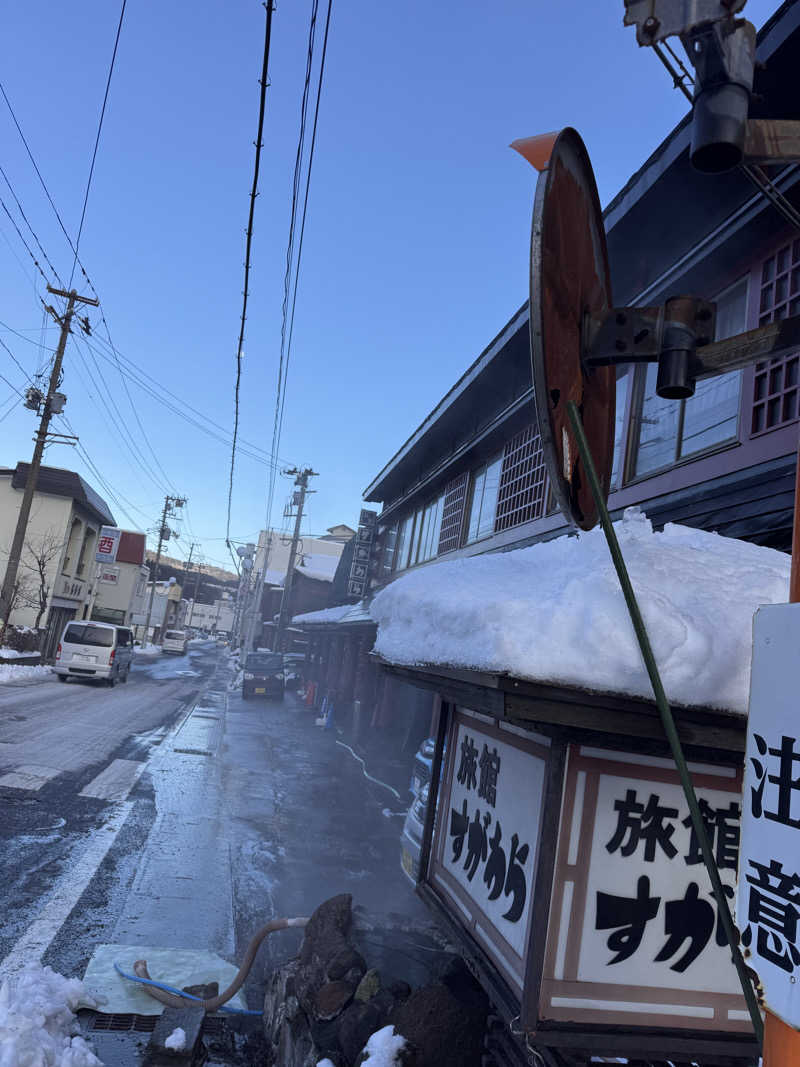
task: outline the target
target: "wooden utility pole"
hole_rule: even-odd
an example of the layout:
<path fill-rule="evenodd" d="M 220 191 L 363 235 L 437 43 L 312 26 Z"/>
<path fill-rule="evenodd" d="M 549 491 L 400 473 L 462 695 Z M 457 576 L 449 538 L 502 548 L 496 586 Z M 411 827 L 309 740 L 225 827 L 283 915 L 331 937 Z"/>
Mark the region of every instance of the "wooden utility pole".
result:
<path fill-rule="evenodd" d="M 147 644 L 154 600 L 155 590 L 163 543 L 171 535 L 166 523 L 167 518 L 175 512 L 171 509 L 184 507 L 185 498 L 166 495 L 159 528 L 159 535 L 155 562 L 154 566 L 143 640 L 143 645 Z"/>
<path fill-rule="evenodd" d="M 191 626 L 194 608 L 198 592 L 203 563 L 198 563 L 195 576 L 194 588 L 190 606 L 189 617 L 186 625 Z"/>
<path fill-rule="evenodd" d="M 287 572 L 285 577 L 280 611 L 274 644 L 274 651 L 279 652 L 283 651 L 284 633 L 290 617 L 290 605 L 296 559 L 305 499 L 308 489 L 308 479 L 318 475 L 310 468 L 306 468 L 301 471 L 294 469 L 288 470 L 287 474 L 296 476 L 295 484 L 299 489 L 299 496 L 295 526 L 291 546 Z"/>
<path fill-rule="evenodd" d="M 67 299 L 67 307 L 64 315 L 60 317 L 53 308 L 46 304 L 46 309 L 60 325 L 61 331 L 49 382 L 47 395 L 44 399 L 39 428 L 35 437 L 35 447 L 28 473 L 0 596 L 0 620 L 7 624 L 8 609 L 11 604 L 15 587 L 33 499 L 37 483 L 51 418 L 54 413 L 54 398 L 59 388 L 64 354 L 76 303 L 98 306 L 99 300 L 79 295 L 76 290 L 63 291 L 47 285 L 48 293 Z"/>

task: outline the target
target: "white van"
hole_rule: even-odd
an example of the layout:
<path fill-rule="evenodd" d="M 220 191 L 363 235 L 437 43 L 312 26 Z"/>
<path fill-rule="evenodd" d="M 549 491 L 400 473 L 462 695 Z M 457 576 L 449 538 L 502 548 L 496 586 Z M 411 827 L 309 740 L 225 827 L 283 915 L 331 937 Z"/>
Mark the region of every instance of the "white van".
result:
<path fill-rule="evenodd" d="M 57 649 L 53 670 L 62 682 L 66 682 L 69 676 L 100 679 L 113 687 L 117 681 L 127 682 L 133 658 L 133 634 L 129 628 L 107 623 L 90 621 L 73 621 L 67 624 Z"/>
<path fill-rule="evenodd" d="M 184 631 L 174 630 L 165 631 L 162 643 L 162 651 L 165 653 L 185 654 L 188 644 L 188 634 Z"/>

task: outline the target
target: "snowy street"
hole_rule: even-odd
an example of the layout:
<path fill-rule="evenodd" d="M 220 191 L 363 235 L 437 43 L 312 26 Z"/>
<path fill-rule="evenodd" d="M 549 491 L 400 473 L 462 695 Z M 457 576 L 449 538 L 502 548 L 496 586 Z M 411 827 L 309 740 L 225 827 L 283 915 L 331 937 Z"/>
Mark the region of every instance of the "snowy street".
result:
<path fill-rule="evenodd" d="M 401 932 L 404 956 L 391 959 L 393 971 L 423 981 L 436 943 L 431 920 L 399 867 L 402 818 L 387 813 L 407 807 L 383 785 L 367 780 L 359 763 L 336 740 L 336 733 L 314 726 L 315 714 L 288 691 L 284 702 L 248 700 L 228 690 L 231 671 L 226 654 L 211 643 L 191 649 L 188 655 L 136 662 L 128 684 L 113 689 L 69 682 L 0 689 L 0 803 L 3 807 L 0 885 L 4 924 L 0 942 L 1 970 L 10 971 L 35 958 L 68 976 L 81 977 L 97 945 L 203 948 L 238 963 L 252 934 L 271 917 L 309 914 L 325 897 L 349 891 L 375 924 L 375 952 L 382 953 L 389 929 Z M 246 988 L 256 1005 L 268 958 L 283 959 L 299 944 L 299 931 L 285 931 L 268 942 Z M 407 777 L 403 766 L 394 781 Z"/>

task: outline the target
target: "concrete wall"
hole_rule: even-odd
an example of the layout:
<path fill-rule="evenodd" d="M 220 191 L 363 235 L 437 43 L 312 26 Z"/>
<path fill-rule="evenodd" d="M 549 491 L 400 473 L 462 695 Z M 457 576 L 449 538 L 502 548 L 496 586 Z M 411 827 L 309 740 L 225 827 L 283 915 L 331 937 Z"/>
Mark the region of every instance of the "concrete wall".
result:
<path fill-rule="evenodd" d="M 96 596 L 93 603 L 92 617 L 103 619 L 107 613 L 124 613 L 121 622 L 129 623 L 133 614 L 139 612 L 146 612 L 146 590 L 149 573 L 147 568 L 136 564 L 119 562 L 113 565 L 100 565 Z M 103 581 L 103 572 L 118 576 L 116 583 Z M 118 621 L 109 615 L 106 621 Z"/>

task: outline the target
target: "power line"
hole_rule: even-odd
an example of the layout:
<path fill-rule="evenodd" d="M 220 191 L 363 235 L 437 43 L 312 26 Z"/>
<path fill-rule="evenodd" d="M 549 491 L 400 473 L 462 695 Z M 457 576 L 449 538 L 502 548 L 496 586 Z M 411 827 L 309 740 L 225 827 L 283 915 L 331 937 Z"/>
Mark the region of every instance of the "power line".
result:
<path fill-rule="evenodd" d="M 259 111 L 253 181 L 250 198 L 245 256 L 243 301 L 239 336 L 236 357 L 237 364 L 234 406 L 234 423 L 227 507 L 226 536 L 229 536 L 231 516 L 235 461 L 239 422 L 239 396 L 241 377 L 242 349 L 243 345 L 248 295 L 251 249 L 255 204 L 258 193 L 258 178 L 259 174 L 267 87 L 268 83 L 268 66 L 271 38 L 271 30 L 273 6 L 272 0 L 267 0 L 265 34 L 262 70 L 260 85 Z"/>
<path fill-rule="evenodd" d="M 281 335 L 272 441 L 272 455 L 277 455 L 277 450 L 287 332 L 288 310 L 290 297 L 298 198 L 300 186 L 305 139 L 305 133 L 309 92 L 313 65 L 313 57 L 318 7 L 318 0 L 312 0 L 304 84 L 301 101 L 300 124 L 293 176 L 289 231 L 287 246 L 282 309 Z M 270 473 L 265 527 L 269 529 L 276 481 L 276 469 Z"/>
<path fill-rule="evenodd" d="M 24 394 L 8 379 L 0 372 L 0 379 L 6 383 L 21 399 L 24 399 Z"/>
<path fill-rule="evenodd" d="M 306 176 L 306 180 L 293 290 L 291 312 L 286 357 L 278 434 L 276 449 L 280 447 L 284 414 L 284 409 L 294 323 L 297 294 L 305 228 L 312 170 L 316 140 L 321 96 L 326 57 L 331 15 L 332 0 L 328 0 L 322 52 L 316 98 L 311 142 Z"/>
<path fill-rule="evenodd" d="M 34 383 L 31 377 L 17 358 L 5 342 L 0 337 L 0 345 L 7 353 L 29 382 L 33 385 Z"/>
<path fill-rule="evenodd" d="M 78 249 L 80 244 L 87 206 L 105 113 L 117 52 L 127 0 L 123 0 L 106 84 L 100 116 L 84 198 L 79 226 L 75 244 L 74 257 L 68 288 L 71 288 L 78 257 Z"/>
<path fill-rule="evenodd" d="M 63 288 L 63 283 L 57 271 L 50 260 L 31 224 L 26 215 L 19 199 L 4 169 L 0 165 L 0 172 L 16 204 L 18 210 L 49 268 L 56 279 Z"/>
<path fill-rule="evenodd" d="M 47 285 L 49 281 L 42 268 L 22 234 L 15 220 L 11 214 L 4 200 L 0 197 L 0 206 L 11 222 L 16 232 L 34 264 Z"/>

